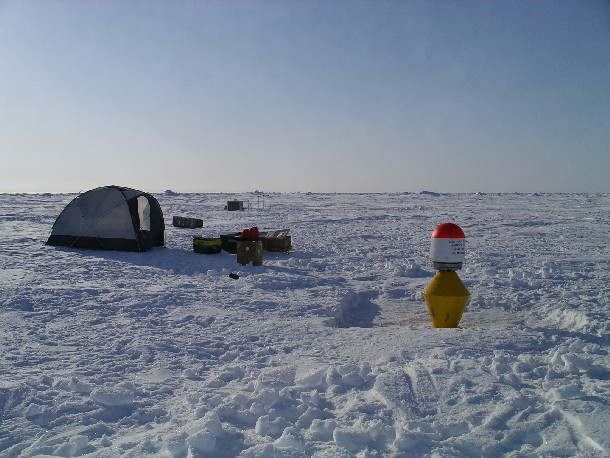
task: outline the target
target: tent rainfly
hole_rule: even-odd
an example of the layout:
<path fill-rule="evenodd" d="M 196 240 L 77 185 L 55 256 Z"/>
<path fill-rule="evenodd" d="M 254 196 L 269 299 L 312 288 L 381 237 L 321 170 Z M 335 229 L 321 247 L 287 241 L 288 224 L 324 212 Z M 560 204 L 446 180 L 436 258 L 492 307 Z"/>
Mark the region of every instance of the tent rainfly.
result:
<path fill-rule="evenodd" d="M 154 197 L 141 191 L 117 186 L 106 186 L 87 191 L 74 198 L 64 209 L 54 223 L 47 245 L 95 249 L 131 251 L 141 252 L 156 246 L 164 246 L 164 220 L 160 205 Z"/>

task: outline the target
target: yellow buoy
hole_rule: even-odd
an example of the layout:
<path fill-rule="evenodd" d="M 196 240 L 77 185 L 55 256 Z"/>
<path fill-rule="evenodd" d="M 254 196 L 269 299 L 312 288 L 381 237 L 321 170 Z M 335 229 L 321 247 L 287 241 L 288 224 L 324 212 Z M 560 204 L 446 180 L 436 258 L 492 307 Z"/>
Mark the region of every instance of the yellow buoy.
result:
<path fill-rule="evenodd" d="M 457 327 L 467 303 L 470 295 L 466 288 L 455 271 L 438 271 L 432 279 L 424 289 L 423 294 L 431 319 L 433 327 L 440 328 L 453 328 Z"/>

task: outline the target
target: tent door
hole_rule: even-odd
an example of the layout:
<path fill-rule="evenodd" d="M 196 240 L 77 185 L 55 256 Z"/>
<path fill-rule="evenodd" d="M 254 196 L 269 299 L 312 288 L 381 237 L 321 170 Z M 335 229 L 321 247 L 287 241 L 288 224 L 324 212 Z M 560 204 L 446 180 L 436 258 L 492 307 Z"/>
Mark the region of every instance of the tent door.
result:
<path fill-rule="evenodd" d="M 137 198 L 138 204 L 138 212 L 140 224 L 140 231 L 150 231 L 151 224 L 150 219 L 150 204 L 148 198 L 141 196 Z"/>

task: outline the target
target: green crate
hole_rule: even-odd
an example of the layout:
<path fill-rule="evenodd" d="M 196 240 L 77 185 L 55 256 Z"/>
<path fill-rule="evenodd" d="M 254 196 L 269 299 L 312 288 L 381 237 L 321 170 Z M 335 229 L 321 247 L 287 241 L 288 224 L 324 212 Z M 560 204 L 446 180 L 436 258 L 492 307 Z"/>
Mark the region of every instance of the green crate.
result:
<path fill-rule="evenodd" d="M 219 238 L 193 237 L 193 248 L 194 252 L 204 254 L 216 254 L 221 252 L 222 248 L 221 239 Z"/>

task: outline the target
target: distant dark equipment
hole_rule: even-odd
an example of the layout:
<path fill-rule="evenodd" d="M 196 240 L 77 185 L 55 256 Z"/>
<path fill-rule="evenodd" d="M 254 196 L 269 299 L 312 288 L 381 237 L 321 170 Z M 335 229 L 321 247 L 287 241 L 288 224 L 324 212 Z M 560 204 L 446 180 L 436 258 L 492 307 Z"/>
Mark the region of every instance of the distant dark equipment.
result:
<path fill-rule="evenodd" d="M 227 203 L 226 210 L 229 211 L 243 211 L 244 209 L 244 205 L 243 201 L 234 200 L 232 201 L 228 201 Z"/>

